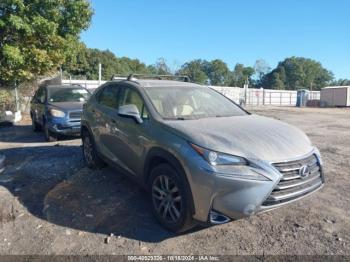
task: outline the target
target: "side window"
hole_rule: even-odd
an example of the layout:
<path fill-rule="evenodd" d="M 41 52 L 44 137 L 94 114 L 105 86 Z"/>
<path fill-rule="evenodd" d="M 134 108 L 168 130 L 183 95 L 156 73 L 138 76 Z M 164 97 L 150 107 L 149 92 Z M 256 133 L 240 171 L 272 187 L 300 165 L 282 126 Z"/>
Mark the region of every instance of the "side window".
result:
<path fill-rule="evenodd" d="M 142 98 L 137 91 L 134 90 L 130 88 L 126 87 L 122 98 L 121 101 L 120 106 L 124 105 L 133 104 L 137 107 L 140 114 L 142 118 L 147 119 L 149 116 L 147 109 L 144 104 L 144 102 Z"/>
<path fill-rule="evenodd" d="M 118 108 L 118 92 L 119 88 L 114 85 L 108 85 L 98 94 L 98 98 L 97 99 L 99 103 L 103 105 L 111 108 L 116 109 Z"/>
<path fill-rule="evenodd" d="M 36 102 L 38 98 L 38 96 L 39 90 L 36 90 L 33 96 L 32 101 L 32 102 Z"/>
<path fill-rule="evenodd" d="M 35 95 L 35 100 L 41 103 L 44 103 L 45 101 L 46 95 L 45 88 L 39 88 L 36 94 Z"/>

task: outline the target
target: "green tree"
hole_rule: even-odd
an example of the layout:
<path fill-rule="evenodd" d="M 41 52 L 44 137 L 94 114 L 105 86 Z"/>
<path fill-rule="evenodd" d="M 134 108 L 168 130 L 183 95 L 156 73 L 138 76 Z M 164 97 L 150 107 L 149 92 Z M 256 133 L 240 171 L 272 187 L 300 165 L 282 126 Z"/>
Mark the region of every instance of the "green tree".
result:
<path fill-rule="evenodd" d="M 210 84 L 216 86 L 214 85 L 221 86 L 228 85 L 229 83 L 230 71 L 226 63 L 219 59 L 215 59 L 210 62 L 204 62 L 202 66 L 205 73 L 208 76 Z"/>
<path fill-rule="evenodd" d="M 89 63 L 90 54 L 90 50 L 83 43 L 79 42 L 77 42 L 71 52 L 71 55 L 67 58 L 65 62 L 61 67 L 61 68 L 65 73 L 67 72 L 72 75 L 81 76 L 86 76 L 90 66 Z"/>
<path fill-rule="evenodd" d="M 250 83 L 252 83 L 252 76 L 253 76 L 255 72 L 254 68 L 247 66 L 249 67 L 245 67 L 243 64 L 237 63 L 235 66 L 234 70 L 231 72 L 230 77 L 229 85 L 232 86 L 234 86 L 243 87 L 243 86 L 247 81 Z"/>
<path fill-rule="evenodd" d="M 281 81 L 281 76 L 278 72 L 274 72 L 272 75 L 271 84 L 272 85 L 274 89 L 282 90 L 285 89 L 284 83 L 282 79 Z"/>
<path fill-rule="evenodd" d="M 256 84 L 257 86 L 261 86 L 262 85 L 262 81 L 263 77 L 272 69 L 270 67 L 265 60 L 261 59 L 257 59 L 255 63 L 254 68 L 257 79 Z"/>
<path fill-rule="evenodd" d="M 91 49 L 87 48 L 84 44 L 80 44 L 80 49 L 77 48 L 76 57 L 64 64 L 63 69 L 66 74 L 71 75 L 75 77 L 82 76 L 89 80 L 93 80 L 98 79 L 98 66 L 100 62 L 102 66 L 102 79 L 109 80 L 113 74 L 127 75 L 133 73 L 140 73 L 142 74 L 149 73 L 147 66 L 143 63 L 142 63 L 137 59 L 132 59 L 125 57 L 117 58 L 114 53 L 108 50 Z"/>
<path fill-rule="evenodd" d="M 339 80 L 335 80 L 330 83 L 330 85 L 335 86 L 350 86 L 350 79 L 337 79 Z"/>
<path fill-rule="evenodd" d="M 87 71 L 86 74 L 87 79 L 98 79 L 98 66 L 100 62 L 102 66 L 102 79 L 106 80 L 107 79 L 109 80 L 113 74 L 123 73 L 117 59 L 114 54 L 114 53 L 108 50 L 89 49 L 88 58 L 88 62 L 89 66 Z"/>
<path fill-rule="evenodd" d="M 149 74 L 162 75 L 167 75 L 171 74 L 171 71 L 164 58 L 159 58 L 155 64 L 153 65 L 148 66 L 148 70 L 147 68 Z"/>
<path fill-rule="evenodd" d="M 203 65 L 207 62 L 199 59 L 185 63 L 182 66 L 177 72 L 177 74 L 182 75 L 186 75 L 190 77 L 191 81 L 195 82 L 196 83 L 203 84 L 207 83 L 209 78 L 203 70 Z"/>
<path fill-rule="evenodd" d="M 74 51 L 78 44 L 78 38 L 81 31 L 88 28 L 92 15 L 92 11 L 89 1 L 85 0 L 58 0 L 54 1 L 50 0 L 1 0 L 0 5 L 0 84 L 9 84 L 18 83 L 35 78 L 40 75 L 44 75 L 56 70 L 61 65 L 66 61 L 74 59 L 70 56 L 77 56 Z"/>
<path fill-rule="evenodd" d="M 263 86 L 266 88 L 276 88 L 281 89 L 294 90 L 300 88 L 308 88 L 314 90 L 318 90 L 327 85 L 333 80 L 333 73 L 322 67 L 320 63 L 314 60 L 301 57 L 290 57 L 292 58 L 287 58 L 283 61 L 279 63 L 277 67 L 269 73 L 264 76 L 262 80 Z"/>

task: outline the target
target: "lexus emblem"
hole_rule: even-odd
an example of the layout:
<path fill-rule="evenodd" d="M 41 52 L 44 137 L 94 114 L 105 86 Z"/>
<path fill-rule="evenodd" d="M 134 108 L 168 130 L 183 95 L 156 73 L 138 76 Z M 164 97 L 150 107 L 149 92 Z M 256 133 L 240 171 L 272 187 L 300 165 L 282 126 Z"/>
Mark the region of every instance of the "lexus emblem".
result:
<path fill-rule="evenodd" d="M 309 175 L 310 171 L 309 166 L 306 165 L 302 166 L 299 170 L 299 175 L 303 178 L 307 177 Z"/>

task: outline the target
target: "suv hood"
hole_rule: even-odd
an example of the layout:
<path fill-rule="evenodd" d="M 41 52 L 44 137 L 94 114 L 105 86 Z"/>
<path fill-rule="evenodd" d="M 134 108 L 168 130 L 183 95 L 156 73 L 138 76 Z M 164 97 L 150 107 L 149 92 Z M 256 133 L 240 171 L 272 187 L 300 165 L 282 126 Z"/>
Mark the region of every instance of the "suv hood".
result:
<path fill-rule="evenodd" d="M 54 102 L 56 103 L 51 102 L 50 101 L 49 106 L 54 107 L 60 109 L 64 111 L 81 110 L 83 109 L 83 104 L 86 102 Z"/>
<path fill-rule="evenodd" d="M 182 136 L 186 140 L 205 148 L 224 153 L 274 162 L 292 159 L 310 153 L 313 149 L 310 141 L 303 131 L 297 128 L 283 122 L 269 118 L 255 115 L 212 118 L 205 118 L 197 120 L 171 121 L 165 121 L 165 125 L 178 135 Z"/>

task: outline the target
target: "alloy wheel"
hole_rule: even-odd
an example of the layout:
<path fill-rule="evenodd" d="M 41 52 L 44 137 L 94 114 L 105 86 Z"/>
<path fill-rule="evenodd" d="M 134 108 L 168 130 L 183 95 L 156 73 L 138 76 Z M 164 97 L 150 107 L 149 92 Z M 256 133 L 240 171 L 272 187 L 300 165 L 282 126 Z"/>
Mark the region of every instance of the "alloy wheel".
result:
<path fill-rule="evenodd" d="M 161 217 L 166 221 L 172 223 L 176 223 L 179 219 L 181 215 L 182 207 L 182 199 L 179 188 L 171 178 L 165 175 L 159 175 L 154 181 L 152 187 L 152 197 L 153 203 L 158 214 Z"/>
<path fill-rule="evenodd" d="M 84 137 L 83 150 L 85 159 L 88 164 L 91 164 L 93 160 L 93 149 L 92 144 L 89 137 L 87 136 Z"/>

